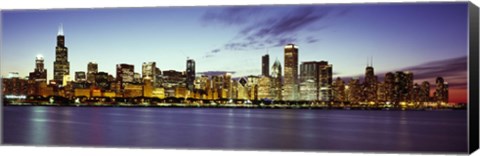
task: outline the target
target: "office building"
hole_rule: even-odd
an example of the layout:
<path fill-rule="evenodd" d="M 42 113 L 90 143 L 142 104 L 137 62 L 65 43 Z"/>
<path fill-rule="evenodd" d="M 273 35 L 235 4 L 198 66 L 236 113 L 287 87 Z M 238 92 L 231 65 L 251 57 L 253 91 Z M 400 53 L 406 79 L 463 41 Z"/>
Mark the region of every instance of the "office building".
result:
<path fill-rule="evenodd" d="M 88 63 L 87 72 L 87 81 L 90 83 L 95 83 L 95 74 L 98 73 L 98 64 L 94 62 L 90 62 Z"/>
<path fill-rule="evenodd" d="M 262 76 L 266 76 L 268 77 L 270 73 L 269 70 L 270 66 L 269 65 L 269 55 L 267 54 L 263 56 L 262 57 L 262 68 L 261 66 L 262 72 Z"/>
<path fill-rule="evenodd" d="M 284 76 L 283 93 L 282 95 L 284 100 L 293 101 L 298 99 L 298 47 L 293 44 L 289 44 L 284 47 Z"/>
<path fill-rule="evenodd" d="M 126 85 L 128 83 L 133 83 L 134 81 L 134 65 L 126 64 L 117 64 L 116 71 L 116 82 L 120 84 L 120 88 L 123 89 Z"/>
<path fill-rule="evenodd" d="M 65 45 L 65 37 L 63 33 L 63 27 L 61 24 L 57 37 L 57 43 L 55 51 L 56 51 L 54 65 L 54 76 L 53 78 L 55 82 L 56 80 L 56 84 L 61 84 L 63 81 L 65 75 L 70 75 L 69 69 L 70 69 L 68 58 L 68 49 Z"/>
<path fill-rule="evenodd" d="M 272 92 L 271 95 L 273 99 L 278 101 L 282 100 L 282 67 L 280 62 L 277 58 L 276 60 L 272 66 L 271 81 L 272 85 L 270 86 L 272 87 L 271 92 Z"/>
<path fill-rule="evenodd" d="M 47 81 L 47 71 L 44 67 L 44 60 L 43 56 L 39 55 L 36 58 L 36 63 L 34 71 L 29 73 L 29 80 L 32 80 L 36 82 L 41 82 L 46 83 Z"/>
<path fill-rule="evenodd" d="M 194 89 L 195 73 L 195 61 L 192 59 L 187 59 L 186 66 L 186 82 L 187 88 L 188 90 L 192 90 Z"/>
<path fill-rule="evenodd" d="M 81 71 L 77 71 L 76 73 L 75 71 L 75 81 L 78 82 L 82 82 L 86 81 L 86 76 L 85 72 Z"/>

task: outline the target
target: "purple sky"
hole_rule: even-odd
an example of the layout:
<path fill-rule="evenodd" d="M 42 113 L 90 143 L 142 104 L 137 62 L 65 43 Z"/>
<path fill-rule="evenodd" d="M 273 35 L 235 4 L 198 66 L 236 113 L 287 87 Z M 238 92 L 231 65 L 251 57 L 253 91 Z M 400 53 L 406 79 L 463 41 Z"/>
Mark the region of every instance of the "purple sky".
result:
<path fill-rule="evenodd" d="M 76 71 L 86 71 L 88 62 L 93 61 L 99 63 L 99 70 L 114 74 L 116 64 L 123 63 L 135 64 L 135 72 L 141 72 L 141 66 L 143 62 L 155 61 L 161 70 L 184 70 L 186 58 L 190 57 L 196 60 L 198 72 L 217 71 L 235 71 L 234 76 L 257 75 L 261 73 L 261 56 L 268 52 L 272 63 L 278 58 L 283 65 L 283 44 L 292 43 L 299 45 L 299 61 L 328 60 L 333 66 L 335 76 L 348 77 L 363 75 L 367 59 L 373 56 L 375 71 L 381 78 L 385 72 L 400 70 L 413 70 L 416 81 L 428 80 L 433 85 L 436 76 L 443 76 L 453 88 L 465 91 L 467 64 L 466 66 L 468 32 L 467 25 L 467 2 L 452 3 L 371 4 L 275 5 L 253 6 L 179 7 L 133 8 L 99 9 L 12 10 L 2 10 L 1 76 L 5 76 L 10 72 L 19 72 L 22 77 L 33 71 L 35 55 L 40 54 L 44 56 L 49 79 L 53 78 L 53 65 L 56 43 L 55 39 L 60 23 L 64 25 L 66 45 L 69 49 L 69 58 L 72 73 Z M 463 96 L 458 92 L 451 95 L 458 95 L 457 101 L 466 100 L 466 95 Z"/>

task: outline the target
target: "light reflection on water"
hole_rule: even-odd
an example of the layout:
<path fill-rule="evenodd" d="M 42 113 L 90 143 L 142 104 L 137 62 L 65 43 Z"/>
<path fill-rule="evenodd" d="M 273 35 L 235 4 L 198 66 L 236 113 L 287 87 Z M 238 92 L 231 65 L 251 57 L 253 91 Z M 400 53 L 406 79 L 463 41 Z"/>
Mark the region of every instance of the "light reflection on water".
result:
<path fill-rule="evenodd" d="M 395 151 L 442 152 L 463 152 L 467 150 L 466 117 L 466 111 L 446 111 L 432 112 L 417 111 L 413 112 L 397 111 L 360 111 L 322 110 L 286 110 L 252 109 L 150 108 L 123 108 L 49 107 L 4 107 L 4 144 L 41 145 L 99 146 L 130 147 L 191 148 L 242 149 L 314 150 Z"/>

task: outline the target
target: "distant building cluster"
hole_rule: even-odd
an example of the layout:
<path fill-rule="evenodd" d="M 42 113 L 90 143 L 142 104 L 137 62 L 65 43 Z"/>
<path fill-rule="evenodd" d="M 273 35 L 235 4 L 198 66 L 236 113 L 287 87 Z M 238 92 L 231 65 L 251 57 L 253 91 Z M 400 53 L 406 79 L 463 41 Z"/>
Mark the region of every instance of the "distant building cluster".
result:
<path fill-rule="evenodd" d="M 231 74 L 227 73 L 215 75 L 196 75 L 195 59 L 187 59 L 185 71 L 166 70 L 162 71 L 156 66 L 156 62 L 143 62 L 140 73 L 136 73 L 134 65 L 128 64 L 117 64 L 115 76 L 110 73 L 98 71 L 98 64 L 94 62 L 88 63 L 86 72 L 82 71 L 76 71 L 72 82 L 70 75 L 68 56 L 68 50 L 66 46 L 62 27 L 57 37 L 56 55 L 53 72 L 53 79 L 47 83 L 47 71 L 44 67 L 44 60 L 42 56 L 37 56 L 35 62 L 35 68 L 26 79 L 20 78 L 17 73 L 13 73 L 2 80 L 3 86 L 2 91 L 3 95 L 19 95 L 48 97 L 49 96 L 62 96 L 70 99 L 79 98 L 112 97 L 133 98 L 138 97 L 157 98 L 161 99 L 171 97 L 215 100 L 220 99 L 258 100 L 281 101 L 309 101 L 317 103 L 342 104 L 389 104 L 396 105 L 433 103 L 448 103 L 448 83 L 441 77 L 437 77 L 433 95 L 430 94 L 430 84 L 426 80 L 421 84 L 413 83 L 413 73 L 405 71 L 390 72 L 386 73 L 383 81 L 379 81 L 375 74 L 372 64 L 367 64 L 365 71 L 365 77 L 362 83 L 358 78 L 352 78 L 347 82 L 338 77 L 333 81 L 333 65 L 326 61 L 308 61 L 299 63 L 298 57 L 299 53 L 299 47 L 293 44 L 289 44 L 284 47 L 284 63 L 283 68 L 278 58 L 270 68 L 270 59 L 268 54 L 262 56 L 261 75 L 232 78 Z"/>

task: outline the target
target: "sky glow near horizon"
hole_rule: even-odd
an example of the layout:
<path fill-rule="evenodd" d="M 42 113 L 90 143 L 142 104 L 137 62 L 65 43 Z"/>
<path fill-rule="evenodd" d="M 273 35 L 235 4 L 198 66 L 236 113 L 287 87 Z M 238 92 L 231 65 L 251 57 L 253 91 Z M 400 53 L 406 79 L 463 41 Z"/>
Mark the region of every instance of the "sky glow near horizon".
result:
<path fill-rule="evenodd" d="M 71 76 L 76 71 L 86 71 L 88 62 L 97 62 L 99 69 L 115 76 L 115 65 L 122 63 L 133 64 L 136 72 L 141 73 L 141 63 L 155 61 L 161 70 L 185 70 L 187 57 L 196 60 L 196 72 L 219 71 L 232 71 L 234 77 L 261 74 L 261 55 L 270 54 L 270 67 L 277 58 L 283 64 L 283 46 L 288 43 L 293 43 L 299 46 L 299 62 L 325 60 L 332 64 L 335 78 L 339 76 L 348 82 L 348 77 L 364 75 L 367 58 L 372 57 L 376 75 L 382 78 L 384 73 L 405 70 L 413 71 L 415 82 L 428 81 L 434 85 L 436 76 L 442 76 L 451 84 L 451 101 L 466 102 L 468 20 L 467 3 L 414 3 L 392 4 L 343 4 L 297 5 L 229 6 L 118 8 L 30 10 L 2 10 L 2 23 L 1 76 L 7 76 L 9 72 L 18 72 L 23 78 L 35 68 L 35 57 L 40 54 L 44 56 L 48 79 L 53 78 L 53 62 L 55 58 L 56 37 L 60 23 L 63 25 L 70 66 Z"/>

